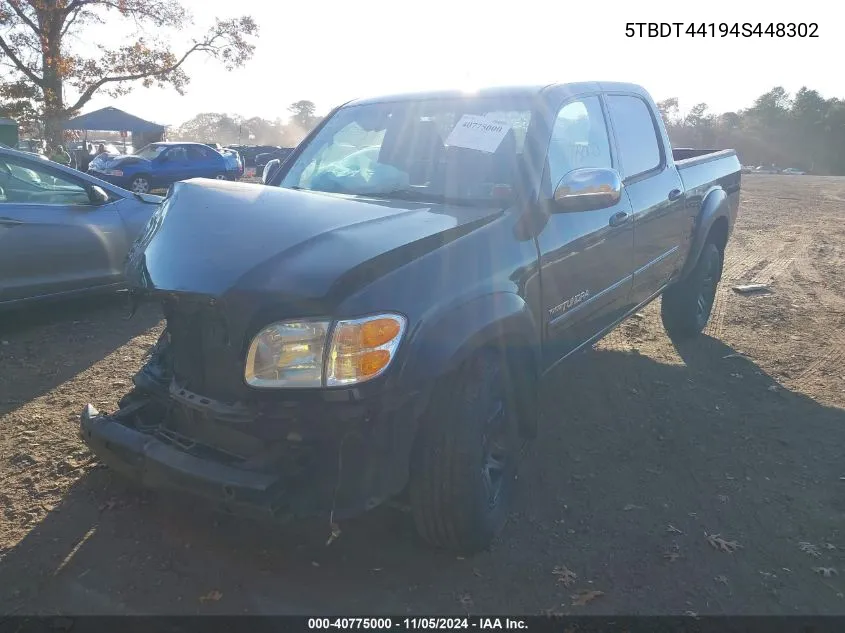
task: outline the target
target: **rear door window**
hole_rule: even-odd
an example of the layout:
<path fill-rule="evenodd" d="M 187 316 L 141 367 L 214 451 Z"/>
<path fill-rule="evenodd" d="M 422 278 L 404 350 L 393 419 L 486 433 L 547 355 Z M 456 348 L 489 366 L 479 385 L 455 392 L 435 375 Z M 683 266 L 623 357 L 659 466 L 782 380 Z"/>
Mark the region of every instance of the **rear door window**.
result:
<path fill-rule="evenodd" d="M 629 95 L 610 95 L 606 98 L 617 141 L 620 161 L 624 178 L 629 179 L 659 168 L 661 164 L 661 145 L 658 140 L 657 129 L 649 107 L 641 98 Z"/>

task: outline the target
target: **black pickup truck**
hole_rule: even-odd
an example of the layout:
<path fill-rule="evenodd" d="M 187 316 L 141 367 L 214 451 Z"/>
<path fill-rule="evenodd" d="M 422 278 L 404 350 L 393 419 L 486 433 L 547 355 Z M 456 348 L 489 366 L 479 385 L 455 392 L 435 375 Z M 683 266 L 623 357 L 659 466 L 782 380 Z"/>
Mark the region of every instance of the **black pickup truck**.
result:
<path fill-rule="evenodd" d="M 127 275 L 134 292 L 161 302 L 167 328 L 115 413 L 105 415 L 88 405 L 81 416 L 81 437 L 104 462 L 148 485 L 187 491 L 234 511 L 281 519 L 321 515 L 334 522 L 404 494 L 421 536 L 435 545 L 469 551 L 486 548 L 504 523 L 521 446 L 538 433 L 539 383 L 553 368 L 662 294 L 662 320 L 673 339 L 696 336 L 707 323 L 721 273 L 723 254 L 738 211 L 741 168 L 734 151 L 671 150 L 661 117 L 647 92 L 634 84 L 580 83 L 539 87 L 421 94 L 352 101 L 334 110 L 295 150 L 266 186 L 200 179 L 176 183 L 128 256 Z M 567 424 L 564 415 L 549 422 Z"/>

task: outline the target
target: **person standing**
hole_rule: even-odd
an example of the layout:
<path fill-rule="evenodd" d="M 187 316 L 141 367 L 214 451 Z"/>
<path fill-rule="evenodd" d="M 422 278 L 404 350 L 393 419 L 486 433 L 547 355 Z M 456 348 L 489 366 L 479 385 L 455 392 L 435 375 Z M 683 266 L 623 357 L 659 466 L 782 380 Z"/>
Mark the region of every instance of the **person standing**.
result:
<path fill-rule="evenodd" d="M 53 161 L 65 165 L 71 165 L 71 157 L 60 143 L 48 150 L 48 158 Z"/>

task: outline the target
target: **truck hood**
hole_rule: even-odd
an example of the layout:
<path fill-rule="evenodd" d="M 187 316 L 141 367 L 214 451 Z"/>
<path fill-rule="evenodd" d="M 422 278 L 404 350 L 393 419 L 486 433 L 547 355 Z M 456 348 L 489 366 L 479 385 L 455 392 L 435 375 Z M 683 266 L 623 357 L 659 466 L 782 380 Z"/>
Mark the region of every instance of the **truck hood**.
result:
<path fill-rule="evenodd" d="M 376 200 L 218 180 L 196 179 L 176 183 L 129 253 L 126 272 L 131 287 L 146 292 L 189 293 L 218 299 L 231 292 L 270 294 L 277 298 L 323 299 L 332 294 L 337 301 L 376 278 L 500 216 L 501 209 Z"/>

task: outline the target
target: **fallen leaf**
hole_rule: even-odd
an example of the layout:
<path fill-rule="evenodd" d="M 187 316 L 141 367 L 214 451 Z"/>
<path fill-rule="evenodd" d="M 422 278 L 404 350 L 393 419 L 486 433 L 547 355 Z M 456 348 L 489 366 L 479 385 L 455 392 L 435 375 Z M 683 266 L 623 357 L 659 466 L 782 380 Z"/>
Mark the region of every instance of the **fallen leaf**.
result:
<path fill-rule="evenodd" d="M 770 385 L 767 389 L 768 391 L 773 392 L 777 392 L 778 389 L 777 385 Z"/>
<path fill-rule="evenodd" d="M 826 549 L 831 550 L 835 550 L 837 549 L 836 546 L 830 543 L 826 543 L 825 546 Z"/>
<path fill-rule="evenodd" d="M 331 532 L 329 537 L 326 543 L 326 547 L 330 545 L 341 535 L 341 531 L 339 527 L 336 523 L 332 522 L 331 525 Z"/>
<path fill-rule="evenodd" d="M 685 615 L 689 617 L 697 618 L 698 616 L 698 614 L 697 613 L 693 611 L 688 610 L 684 612 L 684 616 Z"/>
<path fill-rule="evenodd" d="M 604 592 L 597 590 L 582 590 L 575 594 L 571 595 L 573 601 L 571 606 L 584 606 L 588 603 L 597 598 L 604 595 Z"/>
<path fill-rule="evenodd" d="M 220 600 L 223 596 L 222 592 L 217 590 L 213 590 L 204 596 L 201 596 L 199 599 L 200 602 L 214 601 L 215 602 Z"/>
<path fill-rule="evenodd" d="M 824 577 L 831 577 L 838 574 L 837 569 L 830 567 L 815 567 L 811 569 L 818 574 L 822 575 Z"/>
<path fill-rule="evenodd" d="M 557 582 L 562 583 L 566 587 L 568 587 L 575 583 L 577 575 L 565 566 L 558 566 L 553 569 L 552 573 L 557 577 Z"/>
<path fill-rule="evenodd" d="M 720 575 L 714 578 L 715 581 L 721 584 L 727 585 L 728 581 L 727 577 L 723 575 Z"/>
<path fill-rule="evenodd" d="M 459 601 L 461 605 L 465 610 L 469 610 L 474 607 L 474 601 L 469 593 L 464 593 L 459 596 Z"/>
<path fill-rule="evenodd" d="M 723 552 L 732 553 L 742 547 L 737 541 L 730 541 L 726 540 L 718 534 L 709 535 L 705 532 L 705 538 L 712 547 Z"/>
<path fill-rule="evenodd" d="M 670 524 L 667 527 L 667 532 L 679 534 L 683 534 L 683 532 L 679 529 Z"/>
<path fill-rule="evenodd" d="M 733 290 L 739 293 L 744 294 L 755 292 L 768 291 L 769 289 L 767 285 L 755 283 L 753 284 L 738 285 L 733 287 Z"/>
<path fill-rule="evenodd" d="M 815 558 L 820 558 L 821 554 L 818 547 L 812 543 L 806 542 L 799 542 L 799 549 L 803 552 Z"/>
<path fill-rule="evenodd" d="M 643 506 L 636 505 L 634 504 L 627 504 L 623 509 L 623 511 L 629 511 L 637 509 L 643 509 Z"/>

